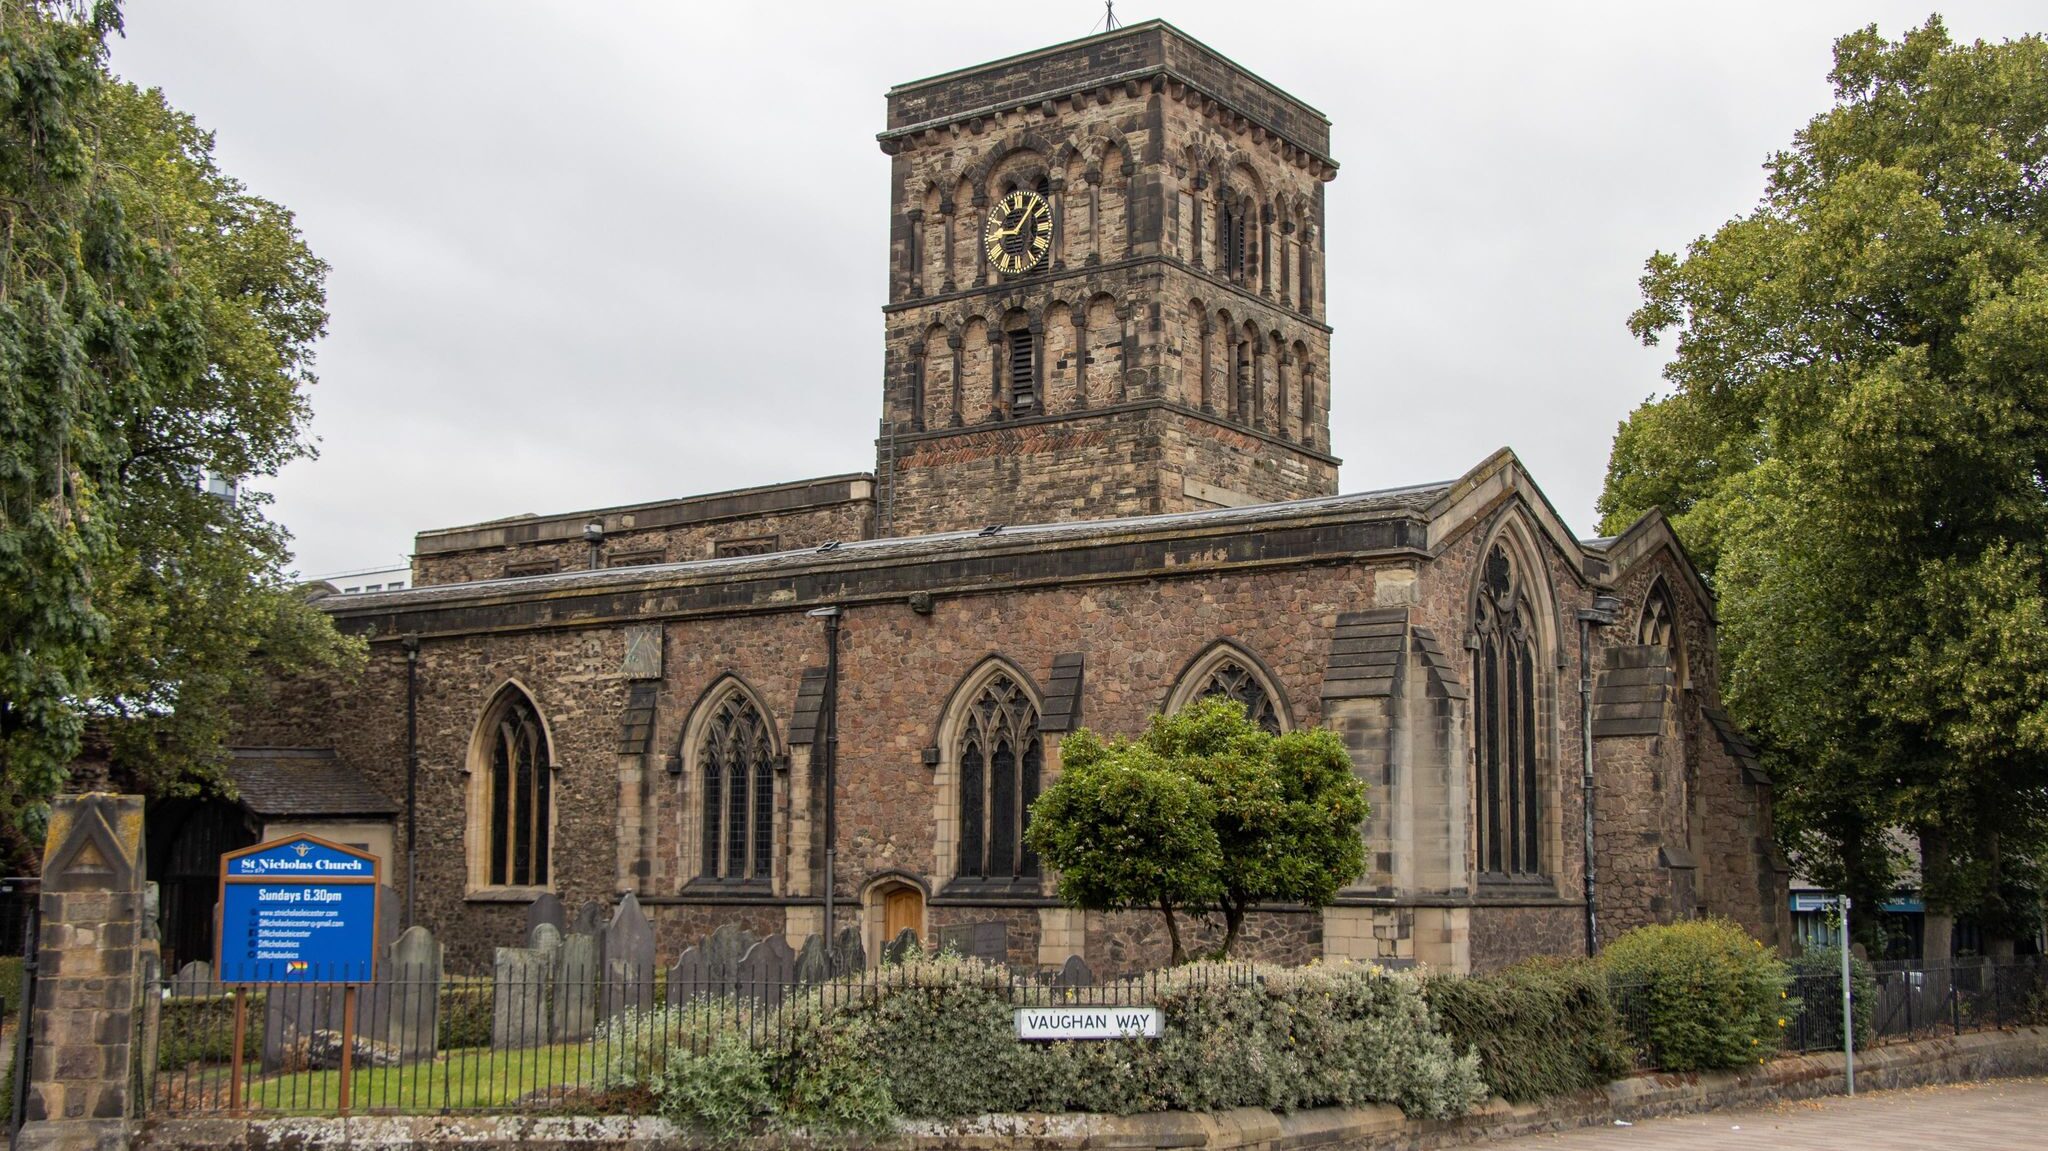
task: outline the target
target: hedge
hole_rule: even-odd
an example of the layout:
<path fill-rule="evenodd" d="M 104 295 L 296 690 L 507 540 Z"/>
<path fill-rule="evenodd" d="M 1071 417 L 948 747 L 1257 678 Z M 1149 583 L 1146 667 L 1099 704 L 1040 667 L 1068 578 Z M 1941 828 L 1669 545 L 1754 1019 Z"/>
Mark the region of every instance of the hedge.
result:
<path fill-rule="evenodd" d="M 1619 937 L 1604 952 L 1600 961 L 1609 973 L 1625 1028 L 1651 1064 L 1666 1072 L 1721 1069 L 1762 1062 L 1778 1051 L 1788 1019 L 1790 972 L 1784 963 L 1736 924 L 1720 918 L 1638 928 Z"/>
<path fill-rule="evenodd" d="M 1256 1107 L 1280 1111 L 1331 1105 L 1395 1104 L 1413 1116 L 1440 1118 L 1464 1113 L 1487 1097 L 1476 1055 L 1459 1053 L 1435 1028 L 1417 976 L 1348 964 L 1275 970 L 1247 980 L 1244 969 L 1197 964 L 1159 974 L 1146 997 L 1163 1012 L 1162 1038 L 1026 1044 L 1015 1039 L 1010 977 L 1004 969 L 971 958 L 914 958 L 845 1003 L 822 1009 L 808 996 L 778 1009 L 784 1014 L 769 1031 L 793 1037 L 787 1050 L 748 1048 L 733 1039 L 750 1027 L 743 1007 L 700 1004 L 614 1021 L 598 1041 L 635 1054 L 617 1061 L 628 1070 L 613 1087 L 647 1086 L 671 1118 L 716 1133 L 743 1113 L 772 1124 L 875 1130 L 892 1117 L 945 1118 L 1006 1111 L 1123 1113 Z M 654 1046 L 637 1037 L 678 1034 L 662 1066 L 651 1066 Z M 1058 990 L 1037 987 L 1032 993 L 1057 1003 Z"/>
<path fill-rule="evenodd" d="M 1484 1081 L 1493 1092 L 1513 1102 L 1524 1102 L 1596 1088 L 1629 1072 L 1628 1042 L 1608 993 L 1608 975 L 1600 965 L 1590 960 L 1533 959 L 1498 972 L 1468 976 L 1434 974 L 1424 982 L 1424 993 L 1440 1027 L 1458 1051 L 1476 1051 Z"/>

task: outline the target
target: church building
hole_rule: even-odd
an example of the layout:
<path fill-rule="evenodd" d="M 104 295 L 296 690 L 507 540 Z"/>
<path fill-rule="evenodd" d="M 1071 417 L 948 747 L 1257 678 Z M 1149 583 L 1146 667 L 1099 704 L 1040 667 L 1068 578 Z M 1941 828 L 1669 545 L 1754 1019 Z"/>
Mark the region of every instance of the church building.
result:
<path fill-rule="evenodd" d="M 888 296 L 875 471 L 619 507 L 506 519 L 418 534 L 410 588 L 321 598 L 340 629 L 369 640 L 369 668 L 354 680 L 286 682 L 244 721 L 237 764 L 317 764 L 350 819 L 388 819 L 393 894 L 446 942 L 455 969 L 488 969 L 492 947 L 516 943 L 530 901 L 635 898 L 654 920 L 664 961 L 725 923 L 790 938 L 858 926 L 872 949 L 901 930 L 1028 968 L 1081 956 L 1100 974 L 1157 966 L 1167 953 L 1159 916 L 1068 910 L 1022 838 L 1030 803 L 1059 772 L 1061 738 L 1079 728 L 1124 735 L 1198 697 L 1227 694 L 1274 731 L 1321 724 L 1339 732 L 1370 792 L 1366 874 L 1329 908 L 1262 907 L 1247 922 L 1245 952 L 1262 961 L 1357 958 L 1467 970 L 1585 949 L 1637 924 L 1718 913 L 1771 943 L 1784 938 L 1787 871 L 1772 845 L 1770 782 L 1720 706 L 1713 601 L 1660 515 L 1610 539 L 1576 539 L 1507 449 L 1440 480 L 1342 495 L 1328 430 L 1332 402 L 1366 402 L 1370 382 L 1334 374 L 1325 300 L 1325 184 L 1339 175 L 1323 114 L 1164 22 L 1152 21 L 892 88 L 879 144 L 890 163 Z"/>

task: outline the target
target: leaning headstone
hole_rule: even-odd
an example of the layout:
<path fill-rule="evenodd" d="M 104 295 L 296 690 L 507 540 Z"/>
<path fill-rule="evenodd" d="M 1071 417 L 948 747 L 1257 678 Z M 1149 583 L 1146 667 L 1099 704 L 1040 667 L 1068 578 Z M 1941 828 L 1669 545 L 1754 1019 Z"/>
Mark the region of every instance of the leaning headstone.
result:
<path fill-rule="evenodd" d="M 1061 988 L 1080 988 L 1093 986 L 1094 980 L 1092 971 L 1079 955 L 1071 956 L 1063 965 L 1054 980 L 1054 986 Z"/>
<path fill-rule="evenodd" d="M 526 909 L 525 927 L 529 935 L 533 928 L 543 923 L 551 924 L 558 930 L 565 930 L 568 925 L 567 911 L 559 897 L 550 891 L 536 898 Z"/>
<path fill-rule="evenodd" d="M 572 934 L 560 939 L 555 963 L 554 1020 L 556 1041 L 575 1041 L 589 1038 L 596 1024 L 602 964 L 598 938 L 589 935 Z"/>
<path fill-rule="evenodd" d="M 667 972 L 665 1000 L 668 1005 L 675 1006 L 685 1004 L 706 992 L 707 977 L 702 952 L 695 947 L 685 949 Z"/>
<path fill-rule="evenodd" d="M 905 928 L 891 941 L 883 946 L 882 959 L 885 964 L 900 964 L 914 955 L 922 955 L 922 946 L 917 932 L 910 928 Z"/>
<path fill-rule="evenodd" d="M 821 937 L 815 934 L 808 937 L 797 954 L 794 969 L 794 982 L 811 987 L 821 984 L 831 978 L 831 960 L 827 946 Z"/>
<path fill-rule="evenodd" d="M 222 985 L 215 980 L 212 966 L 208 962 L 195 960 L 184 964 L 173 977 L 170 984 L 170 994 L 174 997 L 208 996 L 222 993 Z"/>
<path fill-rule="evenodd" d="M 862 933 L 857 927 L 848 926 L 840 931 L 830 949 L 833 976 L 843 976 L 860 972 L 866 969 L 866 958 Z"/>
<path fill-rule="evenodd" d="M 607 925 L 607 918 L 604 905 L 593 898 L 581 904 L 571 922 L 568 933 L 601 936 Z"/>
<path fill-rule="evenodd" d="M 652 926 L 641 911 L 635 896 L 629 892 L 623 898 L 603 934 L 604 981 L 603 986 L 603 1015 L 608 1018 L 628 1010 L 652 1009 L 656 945 Z"/>
<path fill-rule="evenodd" d="M 742 958 L 738 967 L 738 992 L 771 1007 L 779 1005 L 794 977 L 795 955 L 781 934 L 769 936 L 750 948 Z"/>
<path fill-rule="evenodd" d="M 550 999 L 553 953 L 524 948 L 501 948 L 495 950 L 494 965 L 492 1046 L 498 1049 L 535 1046 L 546 1042 L 551 1032 Z"/>
<path fill-rule="evenodd" d="M 388 1003 L 388 1024 L 384 1032 L 387 1045 L 403 1060 L 431 1059 L 437 1051 L 440 992 L 444 974 L 442 946 L 426 927 L 417 924 L 403 932 L 392 946 L 382 977 L 389 982 Z"/>
<path fill-rule="evenodd" d="M 704 942 L 701 947 L 705 965 L 707 990 L 710 994 L 732 994 L 736 990 L 740 959 L 755 942 L 753 937 L 729 923 L 716 929 Z"/>

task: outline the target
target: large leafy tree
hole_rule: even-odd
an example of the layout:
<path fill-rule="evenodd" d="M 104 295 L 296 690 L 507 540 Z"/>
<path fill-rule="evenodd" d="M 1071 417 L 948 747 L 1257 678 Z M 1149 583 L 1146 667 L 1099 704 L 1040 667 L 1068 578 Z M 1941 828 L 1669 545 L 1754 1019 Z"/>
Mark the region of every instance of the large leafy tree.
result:
<path fill-rule="evenodd" d="M 1891 889 L 1902 861 L 1889 827 L 1918 833 L 1930 910 L 1929 951 L 1947 948 L 1947 913 L 1977 916 L 1996 950 L 2027 926 L 2048 841 L 2048 48 L 2038 36 L 1997 44 L 1954 44 L 1937 18 L 1891 42 L 1870 26 L 1835 43 L 1832 104 L 1771 159 L 1762 203 L 1676 254 L 1651 258 L 1631 329 L 1648 344 L 1675 332 L 1670 394 L 1643 405 L 1619 429 L 1600 507 L 1609 531 L 1661 506 L 1719 594 L 1729 705 L 1761 738 L 1780 783 L 1780 826 L 1796 856 L 1820 879 L 1870 901 Z"/>
<path fill-rule="evenodd" d="M 1072 906 L 1103 910 L 1157 908 L 1164 915 L 1176 964 L 1186 958 L 1176 910 L 1219 911 L 1226 927 L 1219 953 L 1228 956 L 1253 905 L 1270 901 L 1322 907 L 1364 872 L 1364 844 L 1359 830 L 1368 812 L 1364 783 L 1355 777 L 1341 739 L 1325 728 L 1273 735 L 1250 720 L 1241 702 L 1211 697 L 1169 716 L 1155 716 L 1141 738 L 1105 743 L 1084 730 L 1062 742 L 1062 775 L 1033 806 L 1027 837 L 1040 856 L 1059 872 L 1059 895 Z"/>
<path fill-rule="evenodd" d="M 233 501 L 206 492 L 205 479 L 262 477 L 311 451 L 305 435 L 314 343 L 324 331 L 324 265 L 306 249 L 287 210 L 250 194 L 213 162 L 211 137 L 156 93 L 120 82 L 107 72 L 105 38 L 119 30 L 119 7 L 0 0 L 0 847 L 15 866 L 34 858 L 42 807 L 61 784 L 89 723 L 104 733 L 126 778 L 152 791 L 189 790 L 213 779 L 230 708 L 275 667 L 349 663 L 356 653 L 283 579 L 289 540 L 263 513 L 264 497 L 246 490 Z"/>

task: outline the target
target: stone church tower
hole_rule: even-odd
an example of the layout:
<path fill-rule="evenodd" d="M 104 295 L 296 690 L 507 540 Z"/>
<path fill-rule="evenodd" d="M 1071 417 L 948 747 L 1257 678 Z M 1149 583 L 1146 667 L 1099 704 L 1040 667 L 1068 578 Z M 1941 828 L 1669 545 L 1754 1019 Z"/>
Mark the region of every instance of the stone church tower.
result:
<path fill-rule="evenodd" d="M 1329 329 L 1324 320 L 1323 182 L 1335 177 L 1326 117 L 1159 20 L 892 88 L 880 146 L 892 157 L 890 274 L 884 394 L 877 469 L 879 534 L 895 536 L 1009 524 L 1156 514 L 1332 495 L 1339 461 L 1329 454 Z"/>

